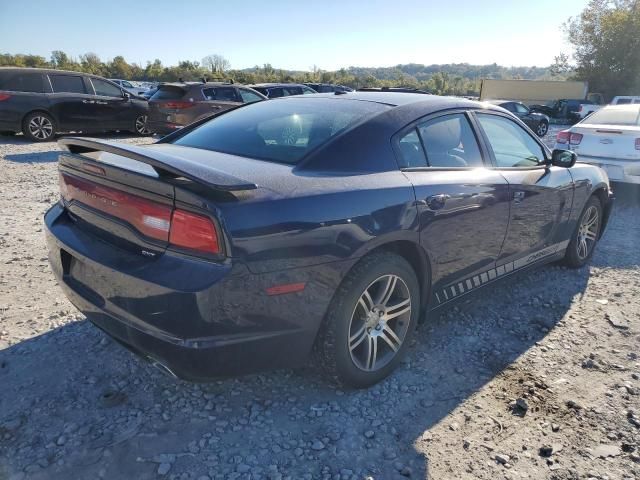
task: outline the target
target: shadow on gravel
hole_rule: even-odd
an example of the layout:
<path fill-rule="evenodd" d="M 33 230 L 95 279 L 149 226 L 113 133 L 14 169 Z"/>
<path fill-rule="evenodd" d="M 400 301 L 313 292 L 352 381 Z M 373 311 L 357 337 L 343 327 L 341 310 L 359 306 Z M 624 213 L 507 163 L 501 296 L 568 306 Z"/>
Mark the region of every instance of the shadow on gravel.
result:
<path fill-rule="evenodd" d="M 85 320 L 74 322 L 0 351 L 0 476 L 22 472 L 33 479 L 106 478 L 154 478 L 167 468 L 179 478 L 182 472 L 214 478 L 331 478 L 360 479 L 371 474 L 375 479 L 429 478 L 429 461 L 421 452 L 430 441 L 428 431 L 546 335 L 564 316 L 574 298 L 581 296 L 588 282 L 589 269 L 572 270 L 551 266 L 520 275 L 431 318 L 421 326 L 406 361 L 391 378 L 366 391 L 341 391 L 330 385 L 313 368 L 272 372 L 200 385 L 173 380 L 113 342 Z M 463 445 L 440 446 L 434 438 L 431 448 L 450 448 L 461 452 Z"/>

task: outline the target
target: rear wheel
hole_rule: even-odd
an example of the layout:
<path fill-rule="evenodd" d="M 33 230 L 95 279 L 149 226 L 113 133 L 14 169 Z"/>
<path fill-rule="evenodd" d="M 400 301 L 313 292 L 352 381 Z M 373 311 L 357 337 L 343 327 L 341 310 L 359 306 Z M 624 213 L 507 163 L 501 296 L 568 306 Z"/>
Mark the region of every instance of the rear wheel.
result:
<path fill-rule="evenodd" d="M 545 121 L 541 121 L 536 128 L 536 133 L 539 137 L 543 137 L 547 134 L 548 130 L 548 123 Z"/>
<path fill-rule="evenodd" d="M 134 132 L 139 135 L 143 136 L 150 135 L 150 131 L 147 127 L 147 115 L 141 115 L 136 118 L 134 125 Z"/>
<path fill-rule="evenodd" d="M 51 116 L 42 112 L 33 112 L 25 118 L 23 126 L 23 134 L 32 141 L 43 142 L 52 140 L 56 132 L 55 123 Z"/>
<path fill-rule="evenodd" d="M 588 201 L 579 220 L 577 228 L 573 235 L 565 254 L 564 263 L 571 268 L 579 268 L 585 265 L 590 260 L 592 256 L 599 237 L 602 220 L 602 207 L 598 197 L 592 196 Z"/>
<path fill-rule="evenodd" d="M 346 277 L 333 300 L 326 319 L 326 325 L 319 344 L 321 363 L 331 377 L 348 386 L 362 388 L 375 384 L 390 374 L 405 355 L 408 344 L 417 324 L 420 307 L 420 295 L 419 284 L 413 269 L 402 257 L 391 253 L 378 253 L 364 258 Z"/>

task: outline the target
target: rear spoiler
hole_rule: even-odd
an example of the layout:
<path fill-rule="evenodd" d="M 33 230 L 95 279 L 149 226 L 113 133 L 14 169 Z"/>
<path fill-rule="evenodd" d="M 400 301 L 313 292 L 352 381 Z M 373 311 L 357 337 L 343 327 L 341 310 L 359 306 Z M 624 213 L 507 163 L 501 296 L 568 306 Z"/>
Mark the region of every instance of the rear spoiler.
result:
<path fill-rule="evenodd" d="M 70 152 L 76 154 L 99 151 L 107 152 L 125 157 L 151 166 L 160 176 L 183 177 L 196 183 L 221 191 L 235 191 L 252 190 L 257 188 L 256 184 L 239 178 L 209 166 L 187 160 L 183 158 L 169 155 L 159 151 L 143 147 L 88 138 L 69 137 L 60 139 L 58 143 L 67 147 Z"/>

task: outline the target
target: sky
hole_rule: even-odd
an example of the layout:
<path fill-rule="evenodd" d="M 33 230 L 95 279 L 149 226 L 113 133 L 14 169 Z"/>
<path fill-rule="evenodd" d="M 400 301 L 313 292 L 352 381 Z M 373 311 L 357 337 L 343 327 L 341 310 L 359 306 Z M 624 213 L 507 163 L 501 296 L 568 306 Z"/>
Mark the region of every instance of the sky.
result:
<path fill-rule="evenodd" d="M 200 61 L 208 54 L 222 54 L 235 70 L 270 63 L 276 68 L 310 70 L 314 65 L 324 70 L 334 70 L 351 66 L 384 67 L 407 63 L 438 64 L 444 63 L 499 64 L 505 66 L 548 66 L 559 52 L 571 53 L 560 26 L 571 16 L 577 16 L 586 5 L 588 0 L 438 0 L 341 0 L 323 0 L 310 2 L 282 0 L 181 0 L 107 0 L 0 0 L 0 53 L 28 53 L 41 55 L 48 59 L 52 50 L 62 50 L 75 57 L 86 52 L 96 53 L 104 60 L 120 55 L 143 66 L 157 58 L 167 65 L 174 65 L 180 60 Z"/>

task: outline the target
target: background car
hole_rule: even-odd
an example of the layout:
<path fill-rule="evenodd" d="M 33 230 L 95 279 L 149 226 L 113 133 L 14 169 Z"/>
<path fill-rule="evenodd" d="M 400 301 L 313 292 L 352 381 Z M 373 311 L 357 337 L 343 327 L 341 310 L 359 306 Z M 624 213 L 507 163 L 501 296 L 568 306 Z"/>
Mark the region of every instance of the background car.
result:
<path fill-rule="evenodd" d="M 125 90 L 133 95 L 143 96 L 143 95 L 149 88 L 136 85 L 129 81 L 120 79 L 108 79 L 121 87 Z"/>
<path fill-rule="evenodd" d="M 527 106 L 520 102 L 501 100 L 493 100 L 488 102 L 490 103 L 504 108 L 519 118 L 540 137 L 544 137 L 548 131 L 550 119 L 547 115 L 537 112 L 531 111 Z"/>
<path fill-rule="evenodd" d="M 556 148 L 573 149 L 578 155 L 580 162 L 599 166 L 605 170 L 610 180 L 623 183 L 640 184 L 640 104 L 607 106 L 591 115 L 569 129 L 559 132 L 556 141 Z"/>
<path fill-rule="evenodd" d="M 344 92 L 350 92 L 355 91 L 351 88 L 346 86 L 333 84 L 321 83 L 311 83 L 305 82 L 304 84 L 319 93 Z"/>
<path fill-rule="evenodd" d="M 248 87 L 225 82 L 176 82 L 161 84 L 149 100 L 149 116 L 147 124 L 150 131 L 154 133 L 166 134 L 181 128 L 188 124 L 220 112 L 245 104 L 266 100 L 266 96 Z"/>
<path fill-rule="evenodd" d="M 577 122 L 580 118 L 578 113 L 582 105 L 596 105 L 593 101 L 585 99 L 561 99 L 548 102 L 546 105 L 531 105 L 529 109 L 533 112 L 543 113 L 551 118 L 565 120 L 572 122 Z"/>
<path fill-rule="evenodd" d="M 367 387 L 389 375 L 405 354 L 417 323 L 426 311 L 442 307 L 490 283 L 537 264 L 561 259 L 572 268 L 587 264 L 604 228 L 612 205 L 606 176 L 600 168 L 575 163 L 575 153 L 561 150 L 551 151 L 519 120 L 499 107 L 460 99 L 408 93 L 357 92 L 346 95 L 327 94 L 294 96 L 254 103 L 175 132 L 151 146 L 136 146 L 81 138 L 60 140 L 70 151 L 60 156 L 61 199 L 45 215 L 49 260 L 63 290 L 83 313 L 100 328 L 179 377 L 202 380 L 272 368 L 301 366 L 311 354 L 319 366 L 348 386 Z"/>
<path fill-rule="evenodd" d="M 286 96 L 309 94 L 316 94 L 317 92 L 311 88 L 303 84 L 285 83 L 264 83 L 260 84 L 247 85 L 252 89 L 257 91 L 271 99 Z"/>
<path fill-rule="evenodd" d="M 56 133 L 72 131 L 95 132 L 118 130 L 127 130 L 142 135 L 148 134 L 146 124 L 148 107 L 146 101 L 133 97 L 119 86 L 104 78 L 83 73 L 44 69 L 0 67 L 0 131 L 14 133 L 22 131 L 25 136 L 34 141 L 47 141 L 52 139 Z"/>
<path fill-rule="evenodd" d="M 576 115 L 581 119 L 585 118 L 594 112 L 599 110 L 605 107 L 605 105 L 595 105 L 585 104 L 580 106 Z M 640 104 L 640 96 L 615 96 L 610 103 L 610 105 Z"/>

